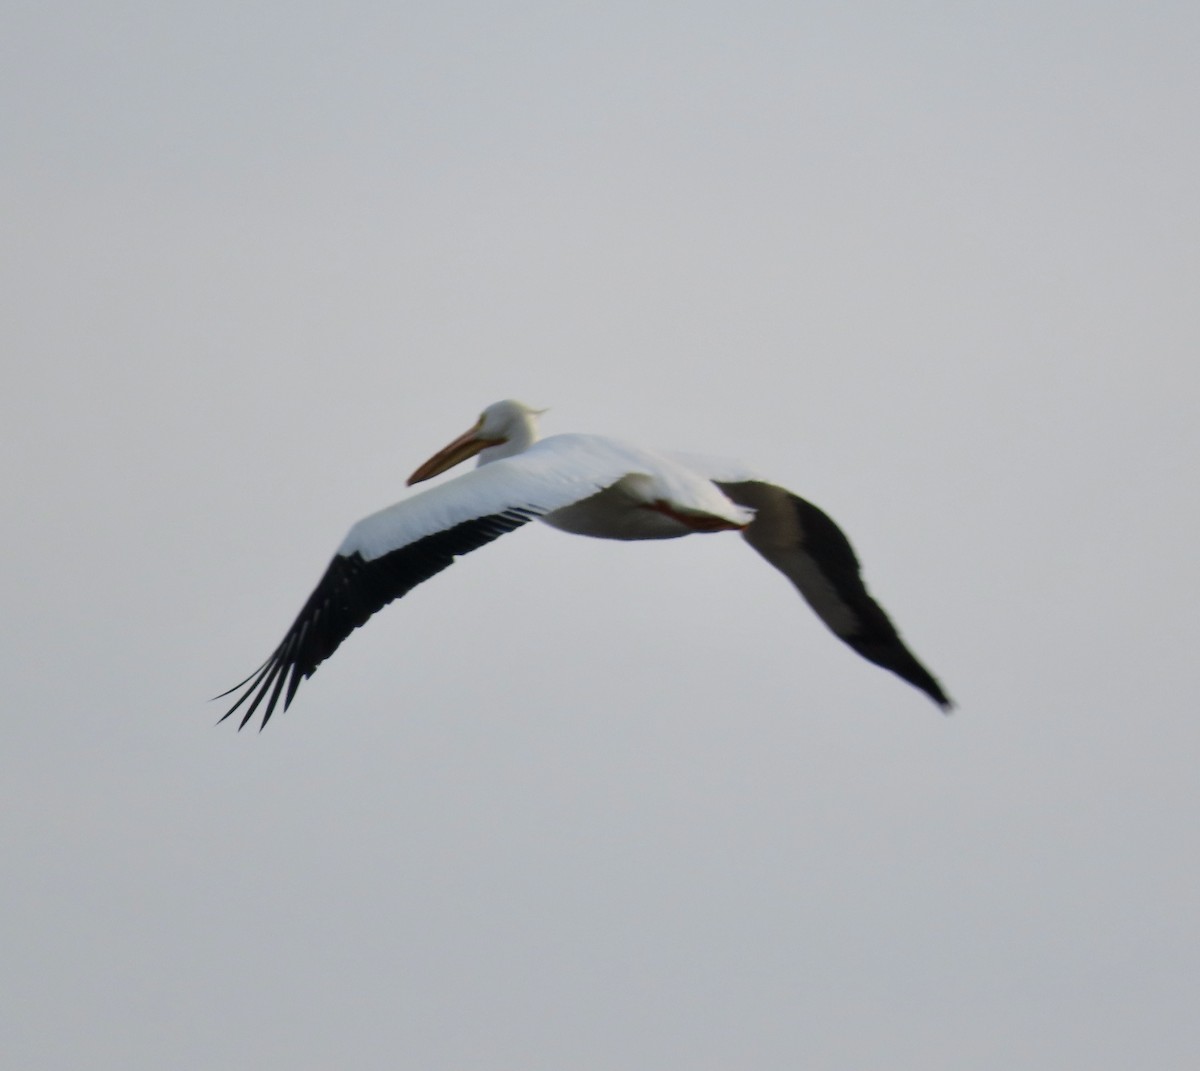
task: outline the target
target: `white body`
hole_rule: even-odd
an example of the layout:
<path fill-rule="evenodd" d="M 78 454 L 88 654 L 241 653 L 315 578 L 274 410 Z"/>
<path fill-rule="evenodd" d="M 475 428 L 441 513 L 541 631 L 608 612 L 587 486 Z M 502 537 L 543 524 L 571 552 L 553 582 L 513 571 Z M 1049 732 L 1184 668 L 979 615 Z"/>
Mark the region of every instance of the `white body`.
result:
<path fill-rule="evenodd" d="M 893 625 L 862 584 L 858 560 L 840 528 L 817 507 L 728 461 L 643 450 L 603 436 L 570 434 L 539 440 L 535 410 L 512 400 L 489 405 L 472 428 L 418 468 L 408 483 L 422 482 L 477 454 L 478 468 L 370 515 L 354 525 L 279 647 L 259 670 L 230 691 L 245 689 L 226 717 L 249 699 L 242 726 L 265 701 L 264 726 L 281 699 L 286 710 L 300 682 L 376 611 L 451 564 L 453 560 L 534 519 L 569 533 L 618 540 L 669 539 L 700 532 L 739 530 L 750 545 L 791 582 L 829 628 L 860 655 L 900 675 L 948 710 L 950 702 L 936 681 L 905 647 Z"/>

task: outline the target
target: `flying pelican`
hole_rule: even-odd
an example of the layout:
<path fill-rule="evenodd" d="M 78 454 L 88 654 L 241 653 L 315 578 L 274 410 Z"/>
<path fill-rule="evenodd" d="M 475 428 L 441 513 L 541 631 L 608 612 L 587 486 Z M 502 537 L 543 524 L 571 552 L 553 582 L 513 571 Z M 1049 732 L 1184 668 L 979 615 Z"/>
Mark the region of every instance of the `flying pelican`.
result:
<path fill-rule="evenodd" d="M 511 399 L 488 405 L 474 425 L 419 467 L 407 481 L 409 486 L 429 479 L 478 454 L 477 468 L 371 515 L 354 525 L 279 646 L 258 670 L 217 698 L 242 691 L 222 722 L 250 700 L 238 728 L 244 727 L 264 701 L 261 729 L 271 717 L 281 698 L 286 711 L 300 684 L 376 611 L 452 564 L 453 560 L 536 518 L 563 531 L 600 538 L 627 540 L 674 538 L 700 532 L 739 531 L 750 546 L 786 576 L 830 630 L 862 656 L 919 688 L 947 712 L 953 705 L 937 681 L 906 647 L 889 618 L 864 587 L 856 554 L 840 528 L 819 508 L 786 490 L 759 479 L 736 463 L 680 454 L 649 452 L 600 435 L 566 434 L 539 439 L 538 410 Z"/>

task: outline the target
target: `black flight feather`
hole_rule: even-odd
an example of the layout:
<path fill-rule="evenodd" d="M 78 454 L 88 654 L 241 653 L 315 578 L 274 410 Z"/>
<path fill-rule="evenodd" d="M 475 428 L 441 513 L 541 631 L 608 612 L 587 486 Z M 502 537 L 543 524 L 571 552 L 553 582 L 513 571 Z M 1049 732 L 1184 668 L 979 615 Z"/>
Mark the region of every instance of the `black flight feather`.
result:
<path fill-rule="evenodd" d="M 540 510 L 515 508 L 500 513 L 466 521 L 369 560 L 357 552 L 336 555 L 276 650 L 255 672 L 216 699 L 243 690 L 238 699 L 220 720 L 225 720 L 250 700 L 238 728 L 244 728 L 265 699 L 261 728 L 270 720 L 282 697 L 284 711 L 290 704 L 302 680 L 309 678 L 355 629 L 361 626 L 377 611 L 452 564 L 455 558 L 478 548 L 540 515 Z"/>

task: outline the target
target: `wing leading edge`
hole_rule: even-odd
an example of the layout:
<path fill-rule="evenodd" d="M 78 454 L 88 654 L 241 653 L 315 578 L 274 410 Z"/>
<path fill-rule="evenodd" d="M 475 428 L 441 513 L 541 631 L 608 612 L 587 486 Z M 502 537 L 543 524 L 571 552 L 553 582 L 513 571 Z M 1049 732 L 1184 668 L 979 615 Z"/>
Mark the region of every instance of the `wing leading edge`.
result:
<path fill-rule="evenodd" d="M 514 508 L 501 513 L 465 521 L 368 560 L 360 551 L 336 555 L 276 650 L 256 672 L 217 698 L 245 689 L 221 720 L 226 719 L 253 697 L 238 727 L 244 727 L 266 699 L 261 726 L 266 726 L 282 697 L 284 711 L 288 708 L 302 680 L 311 676 L 322 662 L 331 656 L 352 631 L 365 623 L 377 611 L 451 565 L 456 557 L 474 550 L 539 516 L 542 510 Z"/>

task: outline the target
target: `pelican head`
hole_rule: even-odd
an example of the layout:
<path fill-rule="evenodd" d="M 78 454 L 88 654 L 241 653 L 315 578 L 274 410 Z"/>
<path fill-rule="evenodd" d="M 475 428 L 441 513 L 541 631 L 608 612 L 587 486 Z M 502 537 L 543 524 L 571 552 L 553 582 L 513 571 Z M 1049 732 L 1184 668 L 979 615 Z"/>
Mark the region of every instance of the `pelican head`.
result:
<path fill-rule="evenodd" d="M 515 400 L 508 399 L 494 403 L 485 408 L 472 428 L 454 440 L 416 469 L 406 482 L 409 486 L 431 478 L 482 452 L 487 451 L 480 459 L 480 464 L 521 452 L 538 439 L 537 417 L 544 413 L 545 409 L 535 409 Z"/>

